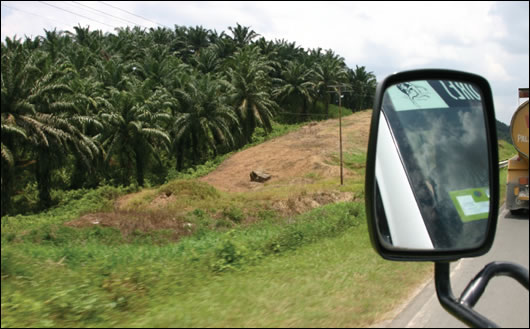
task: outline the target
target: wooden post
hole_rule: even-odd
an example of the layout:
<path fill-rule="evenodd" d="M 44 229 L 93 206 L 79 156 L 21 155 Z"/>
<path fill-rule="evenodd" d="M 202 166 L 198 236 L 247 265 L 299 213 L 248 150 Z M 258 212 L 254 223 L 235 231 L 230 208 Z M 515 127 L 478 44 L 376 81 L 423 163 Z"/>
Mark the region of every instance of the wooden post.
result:
<path fill-rule="evenodd" d="M 343 164 L 342 138 L 342 88 L 347 86 L 345 85 L 332 85 L 328 87 L 333 88 L 333 89 L 328 91 L 328 93 L 335 92 L 338 94 L 339 98 L 339 140 L 340 168 L 340 176 L 341 186 L 344 185 Z M 352 93 L 352 90 L 347 90 L 346 88 L 345 92 L 348 93 Z"/>
<path fill-rule="evenodd" d="M 339 100 L 339 132 L 340 152 L 340 169 L 341 187 L 343 184 L 343 161 L 342 142 L 342 118 L 341 99 L 341 90 L 339 86 L 338 90 Z"/>

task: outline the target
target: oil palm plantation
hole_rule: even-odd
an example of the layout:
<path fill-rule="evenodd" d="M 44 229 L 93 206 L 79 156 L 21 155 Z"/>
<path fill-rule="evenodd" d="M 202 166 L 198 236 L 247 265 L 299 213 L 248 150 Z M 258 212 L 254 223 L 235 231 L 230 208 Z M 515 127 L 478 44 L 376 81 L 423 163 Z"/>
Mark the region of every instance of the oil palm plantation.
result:
<path fill-rule="evenodd" d="M 369 95 L 375 87 L 375 77 L 362 66 L 349 71 L 349 79 L 344 79 L 345 61 L 331 51 L 307 50 L 285 40 L 267 41 L 250 28 L 237 24 L 221 34 L 203 27 L 184 27 L 143 29 L 139 27 L 118 29 L 115 34 L 75 27 L 74 32 L 46 31 L 44 36 L 22 41 L 7 38 L 2 44 L 2 108 L 1 112 L 2 214 L 7 213 L 13 191 L 37 182 L 41 203 L 46 206 L 51 203 L 50 190 L 58 175 L 52 175 L 59 169 L 66 171 L 63 187 L 77 188 L 94 185 L 101 176 L 116 184 L 128 184 L 133 178 L 142 186 L 158 155 L 160 163 L 175 156 L 177 168 L 202 162 L 208 158 L 251 142 L 255 129 L 262 126 L 266 132 L 272 130 L 272 120 L 278 117 L 279 103 L 285 112 L 296 112 L 299 118 L 311 112 L 311 104 L 321 100 L 328 107 L 330 85 L 347 82 L 356 89 L 355 108 L 361 108 L 370 102 Z M 165 152 L 169 144 L 171 151 Z"/>

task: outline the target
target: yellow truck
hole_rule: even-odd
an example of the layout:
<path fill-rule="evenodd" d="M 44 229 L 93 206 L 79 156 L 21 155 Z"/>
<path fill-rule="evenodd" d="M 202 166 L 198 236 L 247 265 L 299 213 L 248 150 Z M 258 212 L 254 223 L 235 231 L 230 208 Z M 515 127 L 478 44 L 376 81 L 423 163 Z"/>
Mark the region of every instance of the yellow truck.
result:
<path fill-rule="evenodd" d="M 513 213 L 520 213 L 529 209 L 529 101 L 527 100 L 518 107 L 511 120 L 510 129 L 513 144 L 519 153 L 508 161 L 506 200 L 506 208 Z M 519 98 L 528 97 L 528 88 L 519 90 Z"/>

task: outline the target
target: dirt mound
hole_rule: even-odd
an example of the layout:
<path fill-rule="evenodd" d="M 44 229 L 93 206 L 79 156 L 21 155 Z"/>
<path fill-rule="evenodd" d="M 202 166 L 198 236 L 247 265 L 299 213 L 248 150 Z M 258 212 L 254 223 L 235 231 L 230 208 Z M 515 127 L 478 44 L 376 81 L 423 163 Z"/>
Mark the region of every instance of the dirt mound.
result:
<path fill-rule="evenodd" d="M 125 238 L 143 233 L 148 233 L 152 231 L 167 230 L 169 233 L 167 237 L 172 240 L 177 240 L 183 236 L 192 234 L 194 226 L 193 224 L 185 221 L 184 218 L 173 215 L 175 214 L 156 212 L 142 212 L 120 211 L 115 211 L 106 213 L 102 212 L 86 214 L 75 220 L 63 224 L 70 227 L 81 228 L 98 226 L 103 227 L 111 227 L 119 230 Z"/>
<path fill-rule="evenodd" d="M 276 182 L 293 183 L 308 175 L 315 175 L 322 178 L 335 177 L 340 177 L 340 167 L 330 162 L 331 158 L 339 153 L 339 123 L 337 119 L 331 119 L 325 121 L 309 124 L 296 131 L 248 149 L 237 153 L 222 163 L 216 170 L 200 179 L 223 191 L 236 192 L 243 192 L 260 188 L 263 184 L 250 181 L 249 174 L 254 170 L 265 172 L 273 177 L 268 184 Z M 355 150 L 365 153 L 368 139 L 371 111 L 362 111 L 346 117 L 342 119 L 343 139 L 343 152 Z M 345 169 L 345 175 L 351 174 Z"/>
<path fill-rule="evenodd" d="M 280 200 L 273 203 L 272 208 L 280 212 L 285 216 L 292 216 L 300 214 L 321 206 L 332 203 L 341 202 L 354 201 L 354 192 L 323 191 L 307 195 L 296 195 L 288 198 L 286 201 Z"/>

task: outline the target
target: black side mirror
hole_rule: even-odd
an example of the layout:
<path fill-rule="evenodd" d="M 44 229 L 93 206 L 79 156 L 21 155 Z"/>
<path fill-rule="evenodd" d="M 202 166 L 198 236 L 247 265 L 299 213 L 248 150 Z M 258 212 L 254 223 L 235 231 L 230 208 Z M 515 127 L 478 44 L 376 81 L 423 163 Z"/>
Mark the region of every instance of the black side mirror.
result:
<path fill-rule="evenodd" d="M 494 239 L 498 213 L 499 184 L 497 142 L 494 109 L 491 89 L 487 80 L 474 74 L 448 70 L 417 70 L 393 74 L 379 84 L 375 95 L 368 150 L 365 188 L 367 220 L 372 243 L 375 249 L 383 258 L 393 260 L 432 261 L 446 261 L 482 255 L 490 249 Z"/>
<path fill-rule="evenodd" d="M 474 74 L 447 70 L 418 70 L 399 73 L 389 76 L 378 85 L 373 111 L 367 158 L 365 190 L 366 208 L 369 232 L 373 247 L 385 259 L 407 261 L 435 261 L 435 284 L 439 301 L 446 310 L 470 326 L 483 327 L 496 327 L 494 323 L 475 311 L 473 307 L 483 293 L 488 282 L 493 276 L 504 275 L 512 277 L 528 289 L 529 285 L 528 269 L 516 264 L 501 262 L 490 263 L 471 281 L 458 299 L 452 293 L 450 281 L 449 262 L 464 257 L 479 256 L 488 252 L 493 243 L 497 223 L 499 186 L 498 159 L 495 117 L 491 90 L 487 80 Z"/>

